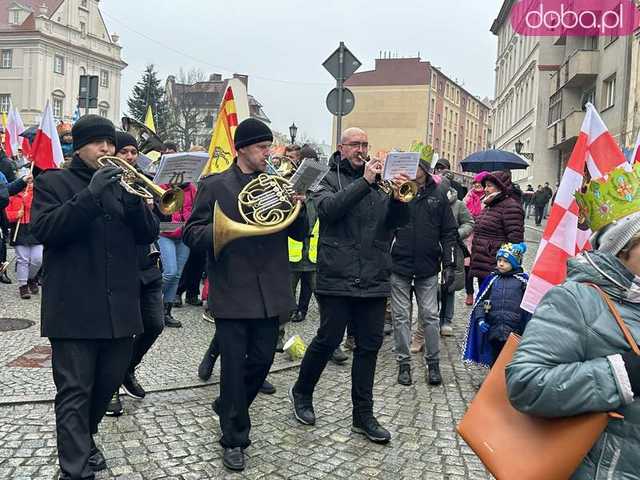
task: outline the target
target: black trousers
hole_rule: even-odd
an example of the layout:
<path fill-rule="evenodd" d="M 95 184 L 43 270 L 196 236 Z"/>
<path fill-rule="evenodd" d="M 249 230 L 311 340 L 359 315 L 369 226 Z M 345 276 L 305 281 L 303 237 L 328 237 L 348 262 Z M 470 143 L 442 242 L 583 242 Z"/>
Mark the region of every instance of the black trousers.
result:
<path fill-rule="evenodd" d="M 535 223 L 536 225 L 540 225 L 543 219 L 545 206 L 540 206 L 536 205 L 535 208 Z"/>
<path fill-rule="evenodd" d="M 383 341 L 384 318 L 386 297 L 362 298 L 321 295 L 317 295 L 320 312 L 320 326 L 315 337 L 309 346 L 302 361 L 298 378 L 294 388 L 297 393 L 312 396 L 316 385 L 329 360 L 330 355 L 339 345 L 344 335 L 347 324 L 351 324 L 355 341 L 351 374 L 352 378 L 352 399 L 354 415 L 370 415 L 373 411 L 373 397 L 372 393 L 378 353 Z"/>
<path fill-rule="evenodd" d="M 136 336 L 133 343 L 133 350 L 129 367 L 129 372 L 133 372 L 137 366 L 141 363 L 142 359 L 152 346 L 163 331 L 164 327 L 164 313 L 162 295 L 162 278 L 158 278 L 157 280 L 146 285 L 141 285 L 140 296 L 140 305 L 141 313 L 144 329 L 143 333 Z"/>
<path fill-rule="evenodd" d="M 300 292 L 297 304 L 297 311 L 304 317 L 306 316 L 312 295 L 315 290 L 315 283 L 316 271 L 291 271 L 291 287 L 295 299 L 298 284 L 300 283 Z"/>
<path fill-rule="evenodd" d="M 188 259 L 184 267 L 179 283 L 177 294 L 180 295 L 184 292 L 193 297 L 198 296 L 200 292 L 200 286 L 206 266 L 206 252 L 190 250 Z"/>
<path fill-rule="evenodd" d="M 468 294 L 473 295 L 474 293 L 473 277 L 470 274 L 470 269 L 469 265 L 464 267 L 465 271 L 465 292 Z"/>
<path fill-rule="evenodd" d="M 220 382 L 220 422 L 222 433 L 220 444 L 226 448 L 240 447 L 245 448 L 250 445 L 249 434 L 251 426 L 249 408 L 257 395 L 267 376 L 273 361 L 278 334 L 278 317 L 258 319 L 224 319 L 216 318 L 216 337 L 220 352 L 221 369 Z"/>
<path fill-rule="evenodd" d="M 128 367 L 132 349 L 133 338 L 98 340 L 52 339 L 50 341 L 52 348 L 52 372 L 57 391 L 55 399 L 55 409 L 58 455 L 62 479 L 93 479 L 94 475 L 88 464 L 93 435 L 97 433 L 99 424 L 105 412 L 112 395 L 122 382 Z"/>

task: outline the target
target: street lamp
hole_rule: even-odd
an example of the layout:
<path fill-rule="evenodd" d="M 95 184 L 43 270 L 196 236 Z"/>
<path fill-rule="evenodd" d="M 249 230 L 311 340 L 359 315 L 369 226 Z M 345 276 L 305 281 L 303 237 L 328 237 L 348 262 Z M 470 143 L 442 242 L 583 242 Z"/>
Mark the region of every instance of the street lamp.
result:
<path fill-rule="evenodd" d="M 524 144 L 518 139 L 514 146 L 515 146 L 515 150 L 517 154 L 522 156 L 526 158 L 531 161 L 533 161 L 534 154 L 533 153 L 523 152 L 522 151 Z"/>
<path fill-rule="evenodd" d="M 295 140 L 297 133 L 298 128 L 296 126 L 294 122 L 289 128 L 289 131 L 291 140 L 291 144 L 295 144 Z"/>

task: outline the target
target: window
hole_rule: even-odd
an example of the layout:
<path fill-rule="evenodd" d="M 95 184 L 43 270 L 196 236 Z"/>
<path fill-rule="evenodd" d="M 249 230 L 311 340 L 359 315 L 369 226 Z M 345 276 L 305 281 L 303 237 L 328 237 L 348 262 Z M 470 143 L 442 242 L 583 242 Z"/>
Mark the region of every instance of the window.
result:
<path fill-rule="evenodd" d="M 106 88 L 110 87 L 109 86 L 109 72 L 106 70 L 100 70 L 100 86 Z"/>
<path fill-rule="evenodd" d="M 598 48 L 598 36 L 586 36 L 585 39 L 585 49 L 590 50 L 597 50 Z"/>
<path fill-rule="evenodd" d="M 62 119 L 63 115 L 63 98 L 55 96 L 54 96 L 52 100 L 52 102 L 53 116 L 57 119 Z"/>
<path fill-rule="evenodd" d="M 1 51 L 0 62 L 0 68 L 7 69 L 12 68 L 12 50 L 8 49 L 7 50 L 3 50 Z"/>
<path fill-rule="evenodd" d="M 100 108 L 99 111 L 99 115 L 102 117 L 108 117 L 108 109 L 104 108 Z"/>
<path fill-rule="evenodd" d="M 615 104 L 616 77 L 614 75 L 608 79 L 604 81 L 604 91 L 603 108 L 609 108 Z"/>
<path fill-rule="evenodd" d="M 0 113 L 9 113 L 11 95 L 7 94 L 0 94 Z"/>
<path fill-rule="evenodd" d="M 64 75 L 64 57 L 60 55 L 55 55 L 54 58 L 54 72 L 60 74 Z"/>
<path fill-rule="evenodd" d="M 80 29 L 81 33 L 83 36 L 86 35 L 86 23 L 81 21 L 80 24 Z"/>
<path fill-rule="evenodd" d="M 586 103 L 592 103 L 595 107 L 596 105 L 596 89 L 594 85 L 593 87 L 584 92 L 582 97 L 581 106 L 582 110 L 585 110 L 586 106 L 585 108 Z"/>
<path fill-rule="evenodd" d="M 81 2 L 80 2 L 82 7 L 87 8 L 88 6 L 88 0 L 81 0 Z"/>
<path fill-rule="evenodd" d="M 18 10 L 13 10 L 11 13 L 11 23 L 15 25 L 18 25 L 20 22 L 20 11 Z"/>

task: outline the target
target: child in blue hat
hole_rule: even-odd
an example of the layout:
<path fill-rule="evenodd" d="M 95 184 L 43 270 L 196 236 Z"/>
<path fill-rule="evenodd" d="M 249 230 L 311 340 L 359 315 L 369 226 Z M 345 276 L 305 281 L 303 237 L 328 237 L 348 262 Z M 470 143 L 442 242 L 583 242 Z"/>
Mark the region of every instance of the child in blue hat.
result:
<path fill-rule="evenodd" d="M 528 275 L 523 271 L 522 260 L 527 248 L 525 243 L 514 244 L 508 243 L 501 246 L 496 255 L 496 270 L 486 278 L 475 301 L 470 318 L 463 356 L 463 361 L 476 363 L 487 366 L 492 366 L 500 353 L 511 332 L 522 335 L 530 317 L 529 313 L 519 308 L 528 282 Z"/>

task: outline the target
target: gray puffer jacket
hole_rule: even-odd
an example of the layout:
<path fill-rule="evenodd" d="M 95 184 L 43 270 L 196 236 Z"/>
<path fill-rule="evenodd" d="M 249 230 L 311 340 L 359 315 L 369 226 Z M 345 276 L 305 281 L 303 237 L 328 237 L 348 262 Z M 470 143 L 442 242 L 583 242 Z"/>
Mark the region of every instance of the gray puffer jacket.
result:
<path fill-rule="evenodd" d="M 624 420 L 611 419 L 605 431 L 585 458 L 571 479 L 640 480 L 640 400 L 634 398 L 620 354 L 631 350 L 609 310 L 596 291 L 584 283 L 589 282 L 597 284 L 611 297 L 636 341 L 640 343 L 640 303 L 631 303 L 640 301 L 640 285 L 633 283 L 634 275 L 626 269 L 616 257 L 602 252 L 591 252 L 570 260 L 568 279 L 565 283 L 550 290 L 543 299 L 525 330 L 522 342 L 507 369 L 507 383 L 511 402 L 519 410 L 529 414 L 546 417 L 574 416 L 581 413 L 614 411 L 624 415 Z"/>

